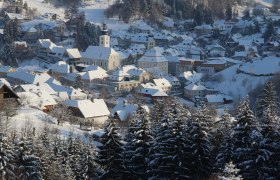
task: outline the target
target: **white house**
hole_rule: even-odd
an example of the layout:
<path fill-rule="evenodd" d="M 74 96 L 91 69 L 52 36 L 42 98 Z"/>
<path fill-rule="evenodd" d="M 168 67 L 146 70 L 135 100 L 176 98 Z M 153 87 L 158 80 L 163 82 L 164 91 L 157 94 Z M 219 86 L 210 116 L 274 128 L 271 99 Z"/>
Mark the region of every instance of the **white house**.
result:
<path fill-rule="evenodd" d="M 71 109 L 69 110 L 72 110 L 74 116 L 81 122 L 89 122 L 95 125 L 101 125 L 105 123 L 105 122 L 108 118 L 110 114 L 109 110 L 104 100 L 102 99 L 93 99 L 93 101 L 87 100 L 68 100 L 63 103 Z"/>
<path fill-rule="evenodd" d="M 157 48 L 153 48 L 149 50 L 138 60 L 138 66 L 145 69 L 150 68 L 156 67 L 162 71 L 168 73 L 168 61 L 161 53 Z"/>
<path fill-rule="evenodd" d="M 158 79 L 153 79 L 153 81 L 155 84 L 157 86 L 161 88 L 163 92 L 167 93 L 168 95 L 171 91 L 171 87 L 172 87 L 171 83 L 166 79 L 164 78 L 160 78 Z"/>
<path fill-rule="evenodd" d="M 196 84 L 192 83 L 188 85 L 184 88 L 184 93 L 185 97 L 192 99 L 193 99 L 197 96 L 199 97 L 203 97 L 210 94 L 216 94 L 217 92 L 216 90 L 210 89 L 201 84 Z"/>

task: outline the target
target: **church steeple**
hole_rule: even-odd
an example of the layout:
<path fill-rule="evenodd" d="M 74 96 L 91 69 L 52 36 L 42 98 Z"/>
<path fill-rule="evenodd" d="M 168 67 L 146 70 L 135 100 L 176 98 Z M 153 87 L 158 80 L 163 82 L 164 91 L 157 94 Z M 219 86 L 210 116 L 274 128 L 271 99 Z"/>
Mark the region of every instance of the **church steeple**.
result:
<path fill-rule="evenodd" d="M 106 47 L 110 47 L 110 38 L 108 29 L 106 24 L 104 22 L 101 33 L 102 34 L 99 38 L 99 46 Z"/>

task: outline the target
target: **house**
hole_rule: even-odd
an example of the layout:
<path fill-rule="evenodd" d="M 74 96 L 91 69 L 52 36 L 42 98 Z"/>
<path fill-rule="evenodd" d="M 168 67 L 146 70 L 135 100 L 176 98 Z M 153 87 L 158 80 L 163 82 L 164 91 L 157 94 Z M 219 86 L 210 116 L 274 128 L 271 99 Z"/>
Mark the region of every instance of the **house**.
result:
<path fill-rule="evenodd" d="M 61 75 L 70 73 L 70 65 L 68 64 L 64 61 L 58 61 L 58 62 L 54 64 L 50 64 L 48 69 L 49 69 L 52 74 L 56 74 Z"/>
<path fill-rule="evenodd" d="M 168 61 L 168 70 L 169 74 L 176 75 L 178 75 L 180 73 L 179 70 L 179 61 L 180 63 L 179 58 L 178 56 L 165 56 Z"/>
<path fill-rule="evenodd" d="M 31 73 L 33 74 L 20 70 L 13 72 L 9 72 L 7 75 L 7 79 L 13 84 L 36 84 L 45 83 L 45 82 L 53 80 L 53 78 L 47 74 L 45 73 Z"/>
<path fill-rule="evenodd" d="M 156 67 L 160 69 L 162 71 L 168 73 L 168 60 L 160 53 L 158 49 L 154 48 L 151 49 L 146 51 L 144 55 L 138 60 L 138 65 L 139 67 L 144 69 Z"/>
<path fill-rule="evenodd" d="M 167 79 L 163 78 L 158 78 L 160 79 L 153 79 L 154 84 L 158 87 L 160 87 L 162 91 L 168 94 L 171 92 L 172 85 L 171 84 Z"/>
<path fill-rule="evenodd" d="M 180 58 L 179 61 L 179 71 L 182 73 L 186 71 L 191 71 L 196 70 L 198 66 L 201 66 L 204 62 L 204 60 L 188 59 L 184 58 Z"/>
<path fill-rule="evenodd" d="M 118 103 L 111 111 L 111 115 L 115 117 L 121 121 L 126 121 L 133 116 L 134 116 L 138 107 L 138 106 L 133 104 L 129 104 L 125 101 Z"/>
<path fill-rule="evenodd" d="M 229 96 L 222 94 L 214 94 L 210 95 L 206 95 L 205 97 L 207 105 L 211 106 L 218 107 L 222 105 L 231 103 L 233 102 L 233 98 Z"/>
<path fill-rule="evenodd" d="M 211 34 L 213 30 L 213 27 L 209 25 L 204 24 L 200 26 L 197 26 L 194 28 L 195 32 L 196 33 L 200 35 Z"/>
<path fill-rule="evenodd" d="M 106 104 L 104 100 L 102 99 L 93 99 L 92 101 L 90 100 L 68 100 L 64 102 L 65 105 L 69 107 L 75 117 L 77 117 L 78 121 L 84 123 L 84 122 L 88 122 L 92 124 L 93 125 L 101 125 L 105 123 L 105 122 L 108 118 L 110 114 L 110 113 Z"/>
<path fill-rule="evenodd" d="M 216 90 L 210 89 L 201 84 L 198 84 L 192 83 L 190 84 L 186 86 L 185 85 L 184 92 L 184 96 L 190 99 L 194 99 L 196 96 L 201 97 L 203 97 L 207 95 L 216 94 L 217 92 Z"/>
<path fill-rule="evenodd" d="M 150 78 L 150 74 L 143 69 L 137 67 L 133 65 L 128 65 L 117 69 L 117 70 L 113 72 L 109 78 L 109 80 L 114 81 L 119 81 L 117 82 L 124 81 L 135 80 L 137 81 L 144 82 L 149 80 Z"/>
<path fill-rule="evenodd" d="M 11 88 L 5 81 L 0 80 L 0 109 L 2 109 L 5 104 L 8 103 L 14 105 L 18 104 L 17 103 L 17 99 L 19 99 L 19 97 Z"/>
<path fill-rule="evenodd" d="M 82 80 L 86 83 L 88 83 L 91 87 L 94 83 L 97 84 L 105 84 L 108 77 L 107 71 L 101 68 L 102 67 L 94 66 L 89 66 L 83 70 L 85 72 L 80 73 Z"/>
<path fill-rule="evenodd" d="M 81 59 L 82 57 L 78 49 L 76 48 L 70 48 L 66 49 L 65 55 L 67 58 L 69 64 L 71 65 L 75 65 L 81 63 Z"/>
<path fill-rule="evenodd" d="M 50 62 L 54 62 L 54 63 L 60 60 L 62 60 L 66 50 L 63 46 L 58 46 L 55 44 L 49 39 L 39 39 L 37 42 L 37 56 L 43 60 Z"/>
<path fill-rule="evenodd" d="M 170 93 L 177 93 L 181 91 L 181 84 L 179 80 L 179 79 L 174 76 L 171 76 L 167 75 L 169 76 L 164 76 L 165 79 L 168 80 L 171 85 L 171 88 Z"/>
<path fill-rule="evenodd" d="M 223 57 L 225 56 L 225 52 L 226 52 L 225 48 L 219 45 L 216 45 L 209 48 L 209 53 L 211 57 Z"/>
<path fill-rule="evenodd" d="M 146 34 L 142 34 L 140 33 L 136 35 L 132 35 L 130 38 L 130 41 L 133 43 L 137 44 L 141 44 L 145 45 L 146 49 L 150 49 L 154 47 L 155 47 L 155 40 L 152 36 L 151 38 L 151 35 Z"/>
<path fill-rule="evenodd" d="M 141 84 L 138 90 L 137 91 L 138 95 L 143 97 L 142 98 L 142 99 L 150 101 L 161 100 L 168 98 L 168 95 L 164 92 L 163 92 L 161 88 L 156 86 L 156 85 L 151 83 L 147 83 L 145 84 Z"/>
<path fill-rule="evenodd" d="M 19 92 L 18 95 L 21 99 L 21 104 L 24 105 L 28 105 L 32 107 L 37 108 L 45 112 L 49 112 L 57 103 L 53 97 L 46 91 L 38 89 L 35 91 L 23 92 Z"/>
<path fill-rule="evenodd" d="M 202 79 L 203 75 L 202 73 L 198 73 L 194 71 L 188 71 L 181 73 L 179 76 L 179 81 L 180 81 L 182 85 L 194 83 L 197 83 Z"/>

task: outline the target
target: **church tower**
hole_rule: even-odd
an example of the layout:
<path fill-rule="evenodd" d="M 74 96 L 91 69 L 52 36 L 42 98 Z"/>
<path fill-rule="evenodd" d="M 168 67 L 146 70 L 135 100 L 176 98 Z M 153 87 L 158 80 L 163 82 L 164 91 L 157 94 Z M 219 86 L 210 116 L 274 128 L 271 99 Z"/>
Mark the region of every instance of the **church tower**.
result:
<path fill-rule="evenodd" d="M 103 33 L 101 34 L 103 35 L 99 36 L 99 46 L 106 47 L 110 47 L 110 39 L 109 32 L 107 28 L 107 25 L 105 24 L 103 24 L 103 28 L 101 32 Z"/>

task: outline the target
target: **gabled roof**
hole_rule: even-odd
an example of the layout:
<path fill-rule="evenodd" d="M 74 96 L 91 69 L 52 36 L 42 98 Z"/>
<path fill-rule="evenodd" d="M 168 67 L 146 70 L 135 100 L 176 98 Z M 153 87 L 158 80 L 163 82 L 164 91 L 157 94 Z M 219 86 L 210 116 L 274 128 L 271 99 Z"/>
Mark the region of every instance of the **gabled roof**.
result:
<path fill-rule="evenodd" d="M 78 49 L 76 48 L 72 48 L 70 49 L 66 49 L 66 51 L 70 59 L 76 59 L 81 58 L 81 55 Z"/>
<path fill-rule="evenodd" d="M 154 48 L 153 48 L 145 52 L 145 54 L 137 61 L 140 62 L 166 62 L 168 61 L 161 53 L 158 49 Z"/>
<path fill-rule="evenodd" d="M 110 114 L 110 113 L 106 104 L 104 100 L 102 99 L 94 99 L 94 102 L 93 102 L 89 100 L 68 100 L 64 102 L 64 104 L 70 107 L 74 107 L 79 109 L 82 114 L 84 118 L 91 118 L 96 117 L 109 116 Z"/>
<path fill-rule="evenodd" d="M 108 60 L 111 54 L 118 54 L 115 50 L 109 47 L 95 46 L 89 46 L 86 50 L 86 51 L 81 53 L 82 57 L 85 58 L 91 59 L 104 60 Z"/>
<path fill-rule="evenodd" d="M 53 79 L 53 78 L 49 76 L 50 75 L 44 73 L 40 74 L 31 74 L 27 72 L 23 71 L 17 71 L 15 72 L 11 72 L 7 74 L 8 79 L 9 78 L 12 78 L 20 80 L 25 82 L 26 83 L 34 84 L 47 82 L 48 80 Z"/>
<path fill-rule="evenodd" d="M 127 104 L 123 102 L 120 103 L 119 103 L 112 109 L 111 113 L 113 116 L 116 112 L 117 113 L 121 121 L 127 120 L 128 116 L 133 115 L 136 111 L 138 106 L 133 104 Z"/>

